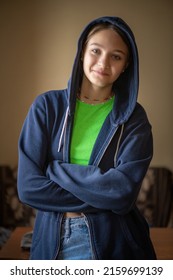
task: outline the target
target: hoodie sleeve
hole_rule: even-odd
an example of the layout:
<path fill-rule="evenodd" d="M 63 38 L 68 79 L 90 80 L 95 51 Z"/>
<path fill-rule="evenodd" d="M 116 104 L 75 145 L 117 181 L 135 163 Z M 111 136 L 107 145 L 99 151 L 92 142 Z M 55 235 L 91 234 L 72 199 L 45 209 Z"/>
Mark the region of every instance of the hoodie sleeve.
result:
<path fill-rule="evenodd" d="M 61 185 L 66 190 L 70 192 L 83 201 L 94 207 L 101 209 L 110 210 L 118 214 L 126 214 L 134 206 L 141 184 L 147 170 L 153 154 L 153 145 L 151 127 L 144 113 L 141 119 L 139 114 L 133 114 L 133 115 L 126 125 L 124 131 L 119 150 L 117 158 L 117 164 L 115 168 L 111 168 L 107 172 L 103 172 L 99 167 L 90 165 L 88 166 L 83 166 L 54 161 L 49 164 L 47 171 L 48 176 L 55 182 Z"/>
<path fill-rule="evenodd" d="M 76 212 L 89 211 L 93 211 L 93 207 L 82 201 L 69 191 L 62 188 L 59 184 L 47 177 L 44 170 L 47 163 L 47 157 L 49 142 L 49 137 L 47 121 L 46 116 L 46 107 L 43 96 L 39 96 L 33 104 L 30 109 L 27 117 L 24 123 L 19 140 L 19 150 L 18 173 L 18 191 L 19 199 L 24 203 L 34 208 L 45 211 L 56 211 L 65 212 L 70 211 Z"/>

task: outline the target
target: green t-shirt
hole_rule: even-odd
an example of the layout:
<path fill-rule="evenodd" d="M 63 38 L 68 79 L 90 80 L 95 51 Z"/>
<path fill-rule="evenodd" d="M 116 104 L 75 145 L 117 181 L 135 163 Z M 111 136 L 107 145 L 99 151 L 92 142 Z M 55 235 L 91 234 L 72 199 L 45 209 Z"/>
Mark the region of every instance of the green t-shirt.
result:
<path fill-rule="evenodd" d="M 82 101 L 77 100 L 76 105 L 72 135 L 70 150 L 70 159 L 71 163 L 83 165 L 88 165 L 88 164 L 93 147 L 100 130 L 105 120 L 105 119 L 112 109 L 114 101 L 114 97 L 106 102 L 101 104 L 93 105 L 81 102 Z"/>

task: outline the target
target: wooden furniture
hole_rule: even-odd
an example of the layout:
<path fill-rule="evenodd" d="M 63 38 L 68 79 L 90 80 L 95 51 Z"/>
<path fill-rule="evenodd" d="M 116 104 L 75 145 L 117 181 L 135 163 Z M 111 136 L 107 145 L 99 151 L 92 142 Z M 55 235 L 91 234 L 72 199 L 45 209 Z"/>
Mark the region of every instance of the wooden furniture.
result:
<path fill-rule="evenodd" d="M 158 260 L 173 260 L 173 228 L 151 228 L 150 233 L 151 238 L 155 249 Z"/>
<path fill-rule="evenodd" d="M 29 232 L 33 229 L 30 227 L 17 227 L 11 235 L 11 236 L 7 242 L 0 251 L 0 259 L 3 260 L 24 260 L 29 259 L 29 251 L 27 250 L 22 250 L 20 246 L 22 237 L 25 233 Z M 173 260 L 173 228 L 151 228 L 150 233 L 151 231 L 151 238 L 156 251 L 157 257 L 160 260 Z"/>
<path fill-rule="evenodd" d="M 0 251 L 0 259 L 3 260 L 22 260 L 29 259 L 29 250 L 23 250 L 20 245 L 21 244 L 21 240 L 24 234 L 31 231 L 33 229 L 30 227 L 17 227 L 12 233 L 9 239 Z"/>

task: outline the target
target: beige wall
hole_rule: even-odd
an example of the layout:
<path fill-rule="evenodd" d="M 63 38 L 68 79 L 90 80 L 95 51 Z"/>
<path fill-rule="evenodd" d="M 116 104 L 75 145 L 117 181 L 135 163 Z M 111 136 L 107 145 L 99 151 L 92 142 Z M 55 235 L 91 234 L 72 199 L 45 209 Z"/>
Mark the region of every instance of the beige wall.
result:
<path fill-rule="evenodd" d="M 0 58 L 1 69 L 0 76 L 0 92 L 1 96 L 0 109 L 0 164 L 10 164 L 13 168 L 17 163 L 17 142 L 21 127 L 29 107 L 37 95 L 50 89 L 57 89 L 65 87 L 70 74 L 76 47 L 76 41 L 81 31 L 87 22 L 96 17 L 107 15 L 115 15 L 123 18 L 127 21 L 134 31 L 139 49 L 140 59 L 140 85 L 139 100 L 145 108 L 153 126 L 154 144 L 155 150 L 152 165 L 165 166 L 173 170 L 173 135 L 172 122 L 173 118 L 172 69 L 172 50 L 173 40 L 172 35 L 173 19 L 173 0 L 108 0 L 104 1 L 98 0 L 93 1 L 88 0 L 84 1 L 80 0 L 73 1 L 61 0 L 7 0 L 0 2 L 0 25 L 1 29 Z"/>

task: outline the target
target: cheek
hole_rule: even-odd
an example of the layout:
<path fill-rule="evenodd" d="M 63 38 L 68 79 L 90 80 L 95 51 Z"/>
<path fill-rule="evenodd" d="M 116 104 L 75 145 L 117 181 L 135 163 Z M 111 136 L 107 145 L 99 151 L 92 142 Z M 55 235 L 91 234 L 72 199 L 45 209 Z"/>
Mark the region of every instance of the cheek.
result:
<path fill-rule="evenodd" d="M 87 71 L 88 66 L 88 62 L 85 60 L 83 60 L 83 70 L 85 74 Z"/>
<path fill-rule="evenodd" d="M 83 62 L 87 65 L 85 66 L 96 63 L 97 59 L 97 57 L 92 55 L 88 53 L 85 53 L 84 55 Z"/>
<path fill-rule="evenodd" d="M 83 60 L 83 68 L 84 72 L 89 70 L 90 68 L 94 63 L 93 59 L 89 56 L 85 56 Z"/>
<path fill-rule="evenodd" d="M 118 67 L 113 67 L 112 70 L 112 74 L 114 81 L 118 79 L 119 76 L 123 73 L 124 67 L 120 66 L 122 67 L 120 67 L 116 66 Z"/>

